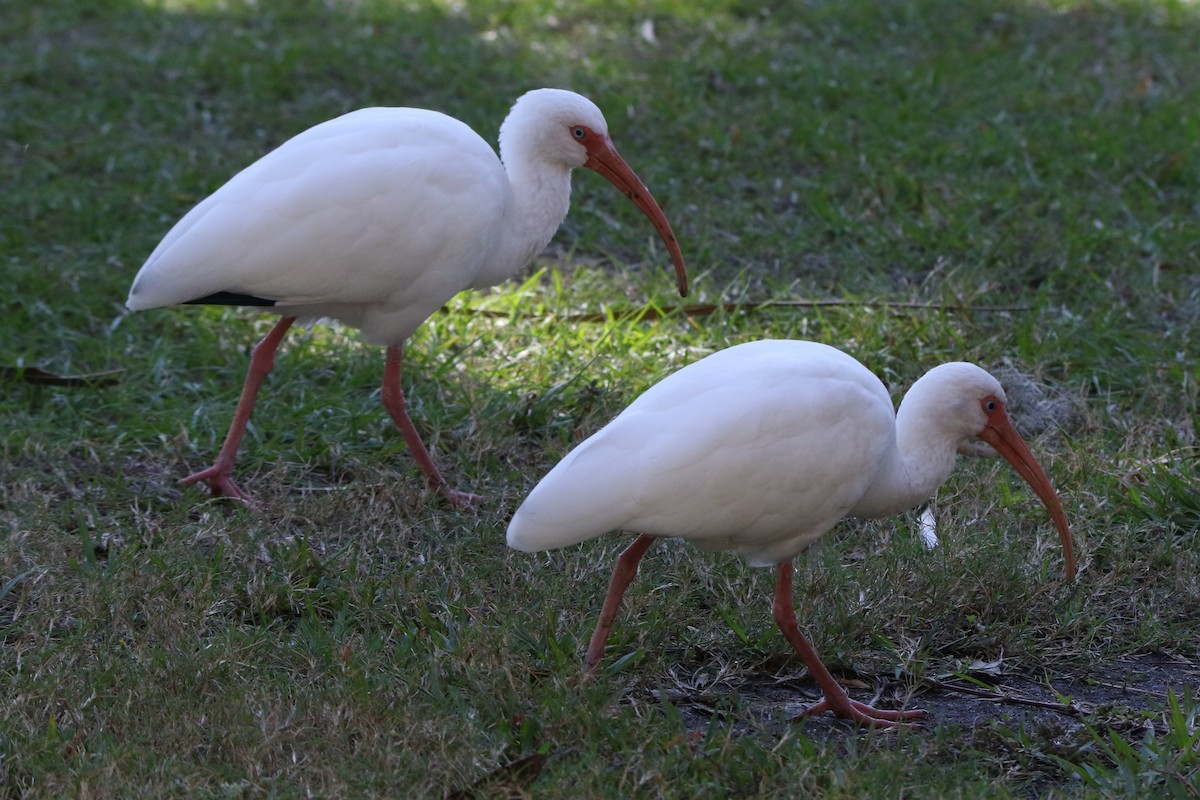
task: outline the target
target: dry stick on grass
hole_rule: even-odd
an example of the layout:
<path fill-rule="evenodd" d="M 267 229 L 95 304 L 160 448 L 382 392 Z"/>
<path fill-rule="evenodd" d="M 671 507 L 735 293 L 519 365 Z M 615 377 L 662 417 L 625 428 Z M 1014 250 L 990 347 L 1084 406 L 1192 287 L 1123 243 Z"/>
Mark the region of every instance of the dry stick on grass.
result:
<path fill-rule="evenodd" d="M 826 299 L 822 300 L 772 300 L 764 301 L 692 304 L 688 305 L 647 306 L 611 312 L 586 312 L 571 314 L 562 317 L 563 321 L 580 322 L 602 322 L 611 318 L 636 318 L 648 320 L 657 320 L 677 312 L 690 316 L 703 316 L 712 314 L 718 311 L 733 312 L 778 308 L 785 309 L 804 309 L 834 307 L 881 307 L 891 309 L 913 309 L 989 313 L 1029 311 L 1027 306 L 987 306 L 951 305 L 910 301 L 894 301 Z M 477 316 L 502 318 L 511 316 L 510 312 L 476 308 L 467 308 L 466 313 Z M 443 305 L 442 313 L 450 313 L 451 309 Z"/>
<path fill-rule="evenodd" d="M 1079 717 L 1089 713 L 1086 709 L 1075 703 L 1066 703 L 1043 701 L 1005 693 L 978 689 L 945 683 L 936 679 L 926 678 L 925 684 L 941 690 L 967 694 L 990 700 L 1018 705 L 1024 705 L 1051 710 L 1071 716 Z"/>
<path fill-rule="evenodd" d="M 61 375 L 33 367 L 27 367 L 0 365 L 0 379 L 17 380 L 36 385 L 49 385 L 76 388 L 103 388 L 118 384 L 125 369 L 118 369 L 79 375 Z"/>

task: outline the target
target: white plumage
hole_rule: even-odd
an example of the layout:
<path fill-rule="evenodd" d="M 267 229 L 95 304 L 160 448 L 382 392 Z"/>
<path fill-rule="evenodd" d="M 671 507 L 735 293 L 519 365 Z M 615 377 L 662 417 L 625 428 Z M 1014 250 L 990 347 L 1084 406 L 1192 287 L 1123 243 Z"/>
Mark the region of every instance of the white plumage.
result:
<path fill-rule="evenodd" d="M 438 112 L 405 108 L 368 108 L 319 124 L 288 141 L 266 157 L 250 165 L 185 215 L 156 247 L 134 281 L 127 306 L 134 310 L 184 303 L 224 291 L 272 300 L 276 310 L 305 321 L 326 315 L 362 329 L 368 342 L 385 345 L 404 340 L 436 307 L 480 279 L 503 239 L 513 192 L 504 169 L 490 146 L 465 124 Z"/>
<path fill-rule="evenodd" d="M 687 294 L 684 262 L 670 225 L 644 185 L 613 147 L 602 112 L 590 101 L 572 92 L 542 88 L 519 97 L 500 130 L 500 158 L 470 127 L 442 113 L 413 108 L 370 108 L 352 112 L 304 131 L 243 170 L 184 216 L 167 234 L 135 277 L 127 303 L 132 311 L 182 303 L 217 303 L 267 306 L 284 317 L 256 352 L 227 442 L 214 467 L 184 480 L 205 480 L 214 492 L 249 501 L 231 480 L 233 458 L 262 380 L 270 368 L 274 351 L 290 324 L 330 317 L 362 330 L 366 341 L 389 346 L 384 400 L 432 485 L 456 501 L 472 498 L 447 488 L 406 415 L 399 379 L 402 342 L 430 315 L 461 290 L 493 285 L 513 275 L 546 246 L 568 211 L 571 169 L 585 166 L 605 176 L 648 216 L 671 252 L 681 294 Z"/>
<path fill-rule="evenodd" d="M 510 547 L 530 552 L 571 545 L 616 529 L 642 534 L 620 559 L 586 661 L 591 669 L 598 663 L 622 594 L 651 540 L 656 537 L 680 537 L 707 549 L 737 551 L 753 565 L 777 567 L 776 619 L 823 687 L 827 698 L 813 710 L 831 709 L 869 724 L 893 724 L 913 712 L 881 712 L 849 700 L 799 633 L 790 601 L 792 558 L 846 516 L 877 517 L 909 509 L 932 495 L 953 470 L 957 445 L 967 437 L 980 437 L 1011 462 L 1046 504 L 1063 540 L 1068 580 L 1074 578 L 1074 559 L 1066 521 L 1052 486 L 1007 418 L 1003 388 L 988 372 L 962 361 L 935 367 L 913 385 L 896 413 L 884 384 L 854 358 L 830 346 L 804 341 L 760 341 L 728 348 L 677 371 L 646 391 L 610 423 L 573 450 L 541 480 L 514 514 L 506 535 Z"/>
<path fill-rule="evenodd" d="M 734 550 L 756 565 L 772 566 L 796 554 L 841 519 L 866 490 L 879 466 L 895 417 L 889 394 L 876 377 L 843 352 L 812 342 L 762 341 L 722 350 L 671 375 L 642 394 L 612 422 L 569 453 L 535 488 L 514 516 L 508 532 L 508 545 L 529 552 L 574 544 L 617 529 L 660 536 L 680 536 L 708 550 Z M 821 457 L 821 469 L 810 468 L 816 454 Z M 831 449 L 831 440 L 845 444 Z"/>

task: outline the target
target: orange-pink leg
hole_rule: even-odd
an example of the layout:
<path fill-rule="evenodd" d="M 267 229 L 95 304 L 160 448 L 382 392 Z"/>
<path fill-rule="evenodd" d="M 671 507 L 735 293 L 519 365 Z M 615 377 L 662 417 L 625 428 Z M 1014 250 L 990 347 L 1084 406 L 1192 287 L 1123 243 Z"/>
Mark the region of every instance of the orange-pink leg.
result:
<path fill-rule="evenodd" d="M 469 507 L 481 500 L 481 496 L 454 489 L 449 486 L 434 463 L 419 434 L 407 413 L 401 378 L 403 345 L 399 344 L 387 347 L 384 378 L 382 388 L 382 398 L 384 405 L 421 469 L 425 475 L 429 486 L 455 505 L 461 507 Z"/>
<path fill-rule="evenodd" d="M 590 641 L 584 664 L 587 674 L 594 674 L 603 656 L 606 643 L 625 591 L 630 583 L 636 575 L 640 560 L 654 540 L 654 537 L 642 534 L 618 557 L 598 622 Z"/>
<path fill-rule="evenodd" d="M 234 483 L 231 476 L 237 451 L 254 407 L 260 386 L 273 367 L 276 350 L 285 335 L 295 321 L 295 317 L 282 317 L 259 344 L 254 348 L 240 398 L 224 444 L 212 466 L 183 479 L 182 483 L 188 486 L 204 480 L 215 496 L 224 496 L 247 505 L 252 505 L 251 498 Z"/>
<path fill-rule="evenodd" d="M 872 727 L 915 727 L 903 721 L 924 716 L 926 712 L 917 709 L 904 711 L 876 709 L 868 705 L 852 700 L 823 664 L 817 653 L 807 641 L 799 629 L 793 603 L 793 582 L 794 566 L 790 560 L 779 564 L 777 568 L 777 582 L 773 608 L 774 618 L 785 637 L 802 658 L 809 671 L 824 693 L 823 699 L 798 715 L 802 717 L 827 711 Z"/>

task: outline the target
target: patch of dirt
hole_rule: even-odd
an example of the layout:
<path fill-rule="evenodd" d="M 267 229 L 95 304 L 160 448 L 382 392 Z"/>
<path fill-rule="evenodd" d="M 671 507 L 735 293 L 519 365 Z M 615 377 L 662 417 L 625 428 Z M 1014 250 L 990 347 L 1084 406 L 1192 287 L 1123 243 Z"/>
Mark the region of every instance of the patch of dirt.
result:
<path fill-rule="evenodd" d="M 905 684 L 889 677 L 838 677 L 853 699 L 883 708 L 923 708 L 927 713 L 921 724 L 928 728 L 955 725 L 971 729 L 998 719 L 1010 726 L 1073 727 L 1085 720 L 1102 724 L 1129 725 L 1134 717 L 1166 707 L 1169 689 L 1179 696 L 1189 689 L 1194 696 L 1200 695 L 1200 663 L 1154 655 L 1098 664 L 1084 673 L 1033 678 L 1024 675 L 974 676 L 978 683 L 955 678 L 927 681 L 912 692 Z M 783 718 L 794 723 L 800 713 L 822 696 L 818 687 L 807 675 L 739 678 L 725 676 L 707 685 L 703 675 L 690 682 L 679 682 L 675 688 L 649 690 L 651 699 L 673 703 L 691 730 L 706 730 L 714 716 L 729 716 L 733 727 L 749 729 L 752 720 L 760 730 Z M 852 722 L 826 714 L 803 720 L 805 734 L 818 737 L 855 727 Z"/>

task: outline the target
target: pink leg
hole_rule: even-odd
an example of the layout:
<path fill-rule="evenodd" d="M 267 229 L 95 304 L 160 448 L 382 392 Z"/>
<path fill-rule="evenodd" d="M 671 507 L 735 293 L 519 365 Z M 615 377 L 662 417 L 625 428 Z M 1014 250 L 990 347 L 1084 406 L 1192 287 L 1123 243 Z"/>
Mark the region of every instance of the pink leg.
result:
<path fill-rule="evenodd" d="M 249 506 L 253 504 L 251 498 L 238 487 L 231 478 L 237 451 L 252 413 L 261 384 L 274 365 L 274 355 L 282 339 L 295 321 L 295 317 L 282 317 L 263 340 L 254 348 L 240 398 L 224 444 L 212 466 L 183 479 L 182 483 L 188 486 L 203 480 L 207 484 L 215 496 L 225 496 Z"/>
<path fill-rule="evenodd" d="M 382 389 L 382 398 L 386 409 L 405 440 L 408 447 L 425 475 L 430 488 L 435 490 L 456 506 L 469 508 L 483 497 L 451 488 L 440 473 L 406 411 L 406 402 L 402 388 L 401 375 L 403 345 L 392 345 L 387 348 L 384 378 Z"/>
<path fill-rule="evenodd" d="M 801 713 L 801 717 L 830 711 L 838 715 L 872 727 L 915 727 L 902 721 L 925 716 L 924 710 L 897 711 L 876 709 L 868 705 L 852 700 L 825 667 L 816 652 L 807 641 L 799 629 L 795 614 L 792 589 L 794 566 L 790 560 L 777 565 L 777 582 L 773 608 L 775 621 L 787 639 L 801 656 L 809 671 L 824 693 L 824 698 Z"/>
<path fill-rule="evenodd" d="M 618 557 L 598 622 L 590 641 L 584 665 L 587 674 L 594 675 L 604 654 L 605 645 L 624 594 L 628 586 L 636 575 L 639 562 L 655 538 L 644 534 L 639 537 Z"/>

